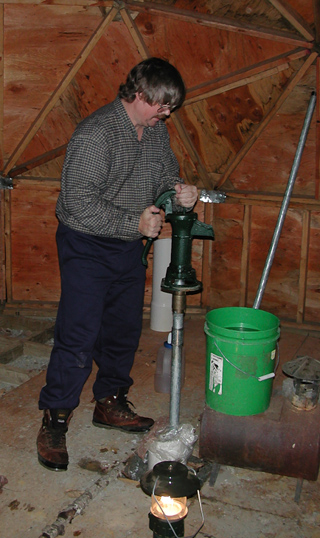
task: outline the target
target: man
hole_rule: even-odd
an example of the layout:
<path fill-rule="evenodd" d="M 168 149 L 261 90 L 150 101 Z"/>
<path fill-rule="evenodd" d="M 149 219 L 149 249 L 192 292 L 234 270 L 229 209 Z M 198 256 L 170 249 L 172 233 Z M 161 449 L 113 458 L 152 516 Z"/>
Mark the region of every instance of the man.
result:
<path fill-rule="evenodd" d="M 182 105 L 185 95 L 185 87 L 179 72 L 169 63 L 158 58 L 150 58 L 140 63 L 130 71 L 125 84 L 121 84 L 117 99 L 96 111 L 78 125 L 68 146 L 61 178 L 61 192 L 58 198 L 56 212 L 59 222 L 56 236 L 61 276 L 61 296 L 56 320 L 54 345 L 47 371 L 46 382 L 40 393 L 39 409 L 44 410 L 43 422 L 37 438 L 38 458 L 43 465 L 52 470 L 66 470 L 68 465 L 66 434 L 73 410 L 78 406 L 83 386 L 91 372 L 93 358 L 99 368 L 93 387 L 95 406 L 92 420 L 95 426 L 134 432 L 146 432 L 153 424 L 153 420 L 134 413 L 127 400 L 128 391 L 133 382 L 130 373 L 141 333 L 145 278 L 145 268 L 142 263 L 143 237 L 156 238 L 161 230 L 162 217 L 154 202 L 163 191 L 176 188 L 175 205 L 192 209 L 197 199 L 197 188 L 185 185 L 179 175 L 178 163 L 171 150 L 168 132 L 164 122 L 173 110 Z"/>

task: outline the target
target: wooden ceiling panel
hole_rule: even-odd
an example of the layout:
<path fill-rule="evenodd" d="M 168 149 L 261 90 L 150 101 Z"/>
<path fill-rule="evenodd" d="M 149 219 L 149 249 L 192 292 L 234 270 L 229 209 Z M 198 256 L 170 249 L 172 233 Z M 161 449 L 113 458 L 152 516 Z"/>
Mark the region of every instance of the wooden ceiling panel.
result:
<path fill-rule="evenodd" d="M 200 187 L 213 187 L 226 172 L 237 154 L 242 151 L 254 136 L 255 131 L 265 119 L 295 71 L 304 60 L 291 61 L 298 52 L 294 52 L 291 35 L 298 35 L 302 43 L 305 38 L 299 34 L 297 21 L 301 15 L 281 0 L 281 10 L 277 10 L 278 0 L 258 0 L 249 3 L 241 1 L 189 2 L 181 0 L 177 2 L 129 2 L 119 6 L 119 12 L 112 16 L 90 52 L 83 54 L 85 60 L 51 110 L 16 160 L 20 165 L 50 154 L 53 161 L 52 176 L 58 171 L 54 161 L 68 141 L 78 122 L 95 110 L 113 99 L 131 67 L 148 54 L 167 58 L 180 70 L 187 87 L 187 100 L 182 109 L 168 122 L 173 148 L 177 155 L 184 177 Z M 92 38 L 107 11 L 103 9 L 65 6 L 29 5 L 18 6 L 21 11 L 17 17 L 18 5 L 5 6 L 6 49 L 10 58 L 5 69 L 5 129 L 10 133 L 5 142 L 6 155 L 13 152 L 32 123 L 62 82 L 63 78 Z M 232 188 L 262 189 L 263 184 L 258 181 L 253 182 L 254 172 L 250 167 L 250 151 L 246 149 L 242 157 L 249 153 L 242 167 L 238 164 L 230 179 Z M 16 41 L 8 35 L 17 31 L 19 25 L 23 27 L 26 52 L 19 56 Z M 276 140 L 272 130 L 281 131 L 276 120 L 269 125 L 270 139 Z M 212 16 L 225 19 L 224 29 L 214 26 Z M 122 17 L 126 5 L 130 7 L 132 24 Z M 40 20 L 45 16 L 46 24 L 41 28 Z M 202 18 L 199 26 L 196 14 L 201 14 Z M 273 40 L 274 28 L 280 31 Z M 282 37 L 290 32 L 287 42 Z M 256 142 L 251 149 L 256 152 Z M 255 35 L 251 31 L 255 23 Z M 301 185 L 306 186 L 302 178 Z"/>
<path fill-rule="evenodd" d="M 75 59 L 101 19 L 97 11 L 84 12 L 84 8 L 60 6 L 6 5 L 4 12 L 4 128 L 6 135 L 4 142 L 4 152 L 8 156 L 20 141 L 22 136 L 32 123 Z"/>
<path fill-rule="evenodd" d="M 282 73 L 263 80 L 262 85 L 265 93 L 260 94 L 258 90 L 259 81 L 255 84 L 239 87 L 185 107 L 179 112 L 194 144 L 205 166 L 209 173 L 222 174 L 226 169 L 228 164 L 254 132 L 255 128 L 267 114 L 281 93 L 283 86 L 291 74 L 291 70 L 287 70 L 286 74 Z"/>
<path fill-rule="evenodd" d="M 66 89 L 53 109 L 49 114 L 36 134 L 18 160 L 18 164 L 36 158 L 39 153 L 39 140 L 41 140 L 42 152 L 50 151 L 68 142 L 77 124 L 95 110 L 113 100 L 117 94 L 120 83 L 125 81 L 128 70 L 142 59 L 136 50 L 132 49 L 132 39 L 125 25 L 120 22 L 116 22 L 110 25 L 75 76 L 71 83 Z"/>
<path fill-rule="evenodd" d="M 160 16 L 154 17 L 147 14 L 139 14 L 135 21 L 146 45 L 152 55 L 159 55 L 171 61 L 180 70 L 188 90 L 198 85 L 207 83 L 215 79 L 283 53 L 291 51 L 292 46 L 286 43 L 281 43 L 265 39 L 258 40 L 250 36 L 219 30 L 214 30 L 209 27 L 202 27 L 200 32 L 197 24 L 169 19 Z"/>
<path fill-rule="evenodd" d="M 241 190 L 281 193 L 285 191 L 296 153 L 311 94 L 309 85 L 307 93 L 304 78 L 301 83 L 292 91 L 285 102 L 285 106 L 280 108 L 278 113 L 273 118 L 260 135 L 234 172 L 230 177 L 234 189 Z M 316 146 L 316 115 L 314 114 L 303 151 L 293 191 L 295 195 L 315 197 Z M 315 84 L 315 71 L 313 67 L 314 82 Z M 310 73 L 308 73 L 308 80 L 310 83 Z"/>

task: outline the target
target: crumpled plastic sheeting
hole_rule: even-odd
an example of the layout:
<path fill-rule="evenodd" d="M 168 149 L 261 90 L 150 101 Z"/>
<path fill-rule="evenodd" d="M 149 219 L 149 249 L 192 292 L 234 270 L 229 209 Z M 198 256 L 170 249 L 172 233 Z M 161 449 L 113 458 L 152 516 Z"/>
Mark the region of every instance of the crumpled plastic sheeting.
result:
<path fill-rule="evenodd" d="M 178 461 L 186 465 L 192 453 L 194 445 L 198 438 L 198 437 L 195 433 L 195 428 L 190 424 L 184 424 L 172 429 L 168 428 L 159 432 L 157 439 L 150 444 L 148 454 L 148 468 L 152 469 L 155 464 L 164 461 Z"/>

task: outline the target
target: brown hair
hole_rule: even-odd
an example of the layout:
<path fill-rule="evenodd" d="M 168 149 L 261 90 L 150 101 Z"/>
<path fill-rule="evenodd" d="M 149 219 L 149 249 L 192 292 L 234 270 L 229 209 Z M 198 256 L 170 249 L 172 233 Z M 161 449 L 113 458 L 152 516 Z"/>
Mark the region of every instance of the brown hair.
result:
<path fill-rule="evenodd" d="M 132 103 L 136 97 L 136 93 L 141 93 L 145 101 L 151 105 L 157 103 L 164 105 L 168 103 L 172 109 L 181 106 L 185 98 L 186 91 L 184 83 L 178 70 L 168 62 L 159 58 L 154 57 L 143 61 L 136 65 L 129 73 L 127 77 L 126 83 L 120 85 L 118 95 L 126 101 Z"/>

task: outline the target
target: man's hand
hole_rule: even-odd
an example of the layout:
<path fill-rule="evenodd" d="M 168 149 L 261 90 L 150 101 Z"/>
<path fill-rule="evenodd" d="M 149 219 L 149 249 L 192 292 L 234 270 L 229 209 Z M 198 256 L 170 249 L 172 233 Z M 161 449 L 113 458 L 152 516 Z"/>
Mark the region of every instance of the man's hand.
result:
<path fill-rule="evenodd" d="M 143 236 L 152 238 L 156 238 L 159 234 L 161 230 L 162 226 L 162 217 L 160 213 L 160 209 L 153 205 L 146 208 L 140 217 L 139 231 Z"/>
<path fill-rule="evenodd" d="M 196 186 L 192 186 L 179 183 L 175 185 L 177 203 L 183 207 L 189 208 L 194 206 L 198 198 L 198 195 Z"/>

